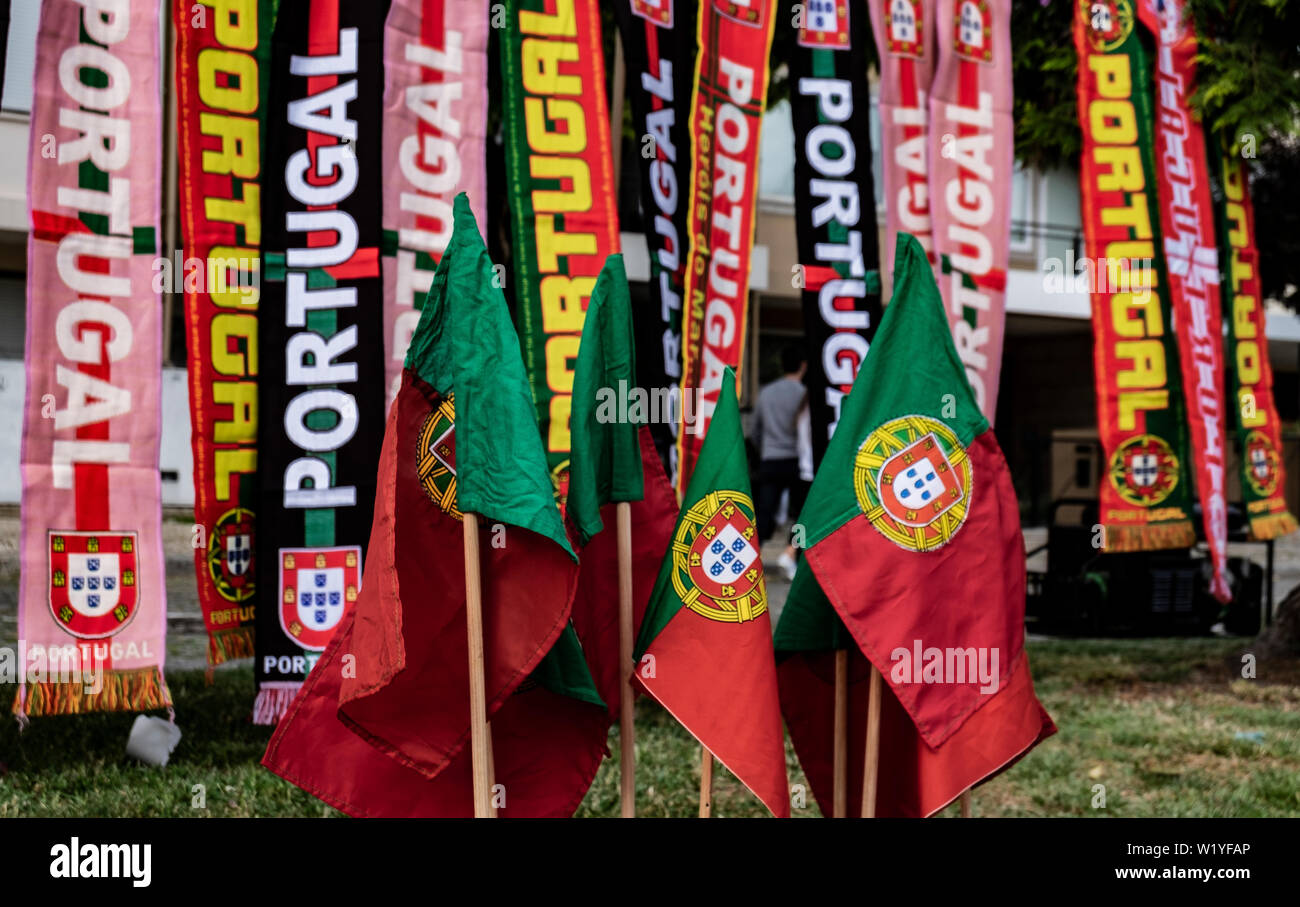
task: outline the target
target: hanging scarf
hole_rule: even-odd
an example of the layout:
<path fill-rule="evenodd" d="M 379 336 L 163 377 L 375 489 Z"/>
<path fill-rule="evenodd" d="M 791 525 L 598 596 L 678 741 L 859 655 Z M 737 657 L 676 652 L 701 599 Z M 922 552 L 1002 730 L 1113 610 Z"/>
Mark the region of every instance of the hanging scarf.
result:
<path fill-rule="evenodd" d="M 1085 246 L 1092 277 L 1092 310 L 1098 426 L 1106 463 L 1100 494 L 1100 523 L 1105 532 L 1101 550 L 1122 551 L 1188 547 L 1196 540 L 1191 514 L 1187 428 L 1172 317 L 1163 266 L 1156 190 L 1150 61 L 1135 30 L 1132 0 L 1109 0 L 1102 4 L 1077 3 L 1073 30 L 1078 62 L 1078 101 L 1083 140 L 1080 175 Z"/>
<path fill-rule="evenodd" d="M 379 260 L 381 183 L 382 31 L 388 3 L 371 0 L 281 0 L 273 40 L 269 135 L 264 168 L 270 181 L 262 195 L 266 275 L 259 332 L 259 526 L 256 554 L 269 605 L 257 611 L 254 722 L 268 724 L 277 721 L 358 596 L 372 519 L 377 464 L 385 426 L 381 280 Z"/>
<path fill-rule="evenodd" d="M 1223 603 L 1231 599 L 1227 574 L 1226 436 L 1223 383 L 1222 319 L 1220 306 L 1218 259 L 1203 133 L 1190 108 L 1189 99 L 1195 87 L 1197 39 L 1183 0 L 1140 0 L 1139 19 L 1155 35 L 1155 129 L 1160 227 L 1164 237 L 1162 249 L 1176 326 L 1196 480 L 1212 567 L 1211 592 Z"/>
<path fill-rule="evenodd" d="M 159 472 L 162 310 L 151 267 L 159 253 L 161 149 L 160 30 L 158 5 L 147 0 L 123 0 L 105 9 L 66 0 L 45 0 L 37 38 L 28 173 L 29 215 L 26 382 L 21 461 L 23 492 L 19 594 L 20 684 L 14 708 L 19 717 L 105 710 L 142 710 L 171 706 L 163 675 L 166 617 Z"/>
<path fill-rule="evenodd" d="M 1218 143 L 1206 135 L 1212 165 L 1221 178 L 1223 192 L 1216 207 L 1220 256 L 1227 278 L 1221 286 L 1223 311 L 1230 313 L 1226 337 L 1232 413 L 1241 452 L 1241 490 L 1252 537 L 1264 540 L 1276 538 L 1297 530 L 1297 519 L 1288 511 L 1285 495 L 1285 471 L 1283 465 L 1281 427 L 1273 395 L 1273 378 L 1265 329 L 1266 315 L 1261 289 L 1253 207 L 1246 170 L 1241 158 L 1225 143 Z"/>

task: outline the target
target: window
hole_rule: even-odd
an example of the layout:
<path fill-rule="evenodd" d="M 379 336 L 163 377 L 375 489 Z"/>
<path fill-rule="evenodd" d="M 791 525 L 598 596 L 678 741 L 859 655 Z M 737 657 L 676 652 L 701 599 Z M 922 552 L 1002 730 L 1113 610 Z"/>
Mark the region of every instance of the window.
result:
<path fill-rule="evenodd" d="M 21 2 L 10 5 L 10 17 L 4 66 L 3 83 L 0 93 L 0 110 L 29 113 L 32 106 L 34 60 L 40 4 L 36 2 Z"/>

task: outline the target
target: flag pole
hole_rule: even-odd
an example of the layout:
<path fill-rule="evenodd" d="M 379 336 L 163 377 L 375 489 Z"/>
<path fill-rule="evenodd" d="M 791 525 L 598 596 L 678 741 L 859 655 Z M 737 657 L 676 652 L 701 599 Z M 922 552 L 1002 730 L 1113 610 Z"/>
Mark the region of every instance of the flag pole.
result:
<path fill-rule="evenodd" d="M 876 811 L 877 787 L 879 759 L 880 713 L 883 679 L 879 671 L 873 664 L 870 680 L 864 774 L 862 809 L 861 814 L 863 818 L 874 818 Z"/>
<path fill-rule="evenodd" d="M 971 818 L 971 791 L 968 787 L 960 796 L 960 813 L 962 818 Z"/>
<path fill-rule="evenodd" d="M 848 743 L 847 739 L 848 719 L 848 649 L 838 649 L 835 654 L 834 733 L 833 764 L 833 818 L 845 818 L 847 814 Z"/>
<path fill-rule="evenodd" d="M 707 748 L 701 745 L 701 776 L 699 810 L 699 818 L 711 818 L 713 785 L 713 756 Z"/>
<path fill-rule="evenodd" d="M 620 694 L 621 798 L 622 816 L 628 818 L 635 817 L 635 748 L 634 701 L 631 680 L 634 672 L 633 657 L 633 611 L 631 513 L 629 502 L 618 502 L 616 506 L 619 585 L 619 636 L 621 672 Z"/>
<path fill-rule="evenodd" d="M 474 811 L 476 818 L 495 818 L 491 797 L 493 773 L 490 732 L 486 711 L 481 581 L 477 514 L 464 512 L 463 519 L 470 691 L 470 721 Z"/>

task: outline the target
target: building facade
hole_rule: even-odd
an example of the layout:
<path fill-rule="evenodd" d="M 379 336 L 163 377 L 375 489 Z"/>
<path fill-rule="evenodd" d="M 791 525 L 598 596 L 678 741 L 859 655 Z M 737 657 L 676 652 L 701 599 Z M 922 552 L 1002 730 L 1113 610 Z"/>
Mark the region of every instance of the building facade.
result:
<path fill-rule="evenodd" d="M 995 429 L 1010 466 L 1026 523 L 1045 522 L 1053 499 L 1092 494 L 1102 466 L 1094 451 L 1096 427 L 1089 298 L 1085 292 L 1053 286 L 1047 278 L 1051 267 L 1068 267 L 1083 254 L 1077 172 L 1017 170 L 1012 198 L 1012 252 L 1006 297 L 1007 325 Z M 31 79 L 38 3 L 13 5 L 0 107 L 0 259 L 0 504 L 18 503 L 21 491 L 18 467 L 24 398 L 25 288 L 27 233 L 26 190 Z M 760 163 L 760 196 L 751 277 L 751 308 L 742 378 L 742 405 L 748 406 L 760 384 L 776 376 L 782 346 L 802 336 L 801 298 L 793 278 L 798 263 L 794 214 L 794 135 L 788 103 L 780 102 L 764 118 Z M 160 467 L 165 504 L 183 507 L 193 501 L 183 325 L 179 300 L 163 300 L 169 318 L 163 391 L 163 436 Z M 1295 426 L 1300 416 L 1300 318 L 1275 304 L 1269 308 L 1267 326 L 1278 410 L 1287 431 L 1288 497 L 1296 513 L 1300 487 Z M 637 207 L 636 145 L 625 142 L 620 189 L 621 239 L 635 300 L 649 305 L 649 261 Z M 876 158 L 877 215 L 884 231 L 879 160 L 880 122 L 873 98 L 871 129 Z"/>

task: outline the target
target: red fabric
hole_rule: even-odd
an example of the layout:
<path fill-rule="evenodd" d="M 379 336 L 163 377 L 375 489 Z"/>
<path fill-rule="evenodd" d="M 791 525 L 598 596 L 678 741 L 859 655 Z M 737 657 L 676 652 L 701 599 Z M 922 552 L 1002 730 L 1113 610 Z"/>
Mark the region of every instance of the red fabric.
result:
<path fill-rule="evenodd" d="M 968 788 L 995 775 L 1015 762 L 1038 742 L 1056 732 L 1055 725 L 1035 697 L 1026 654 L 1021 652 L 1005 685 L 938 750 L 923 741 L 895 696 L 886 688 L 882 694 L 879 777 L 876 812 L 879 817 L 926 817 L 943 808 Z M 782 708 L 800 762 L 824 814 L 830 816 L 833 799 L 834 652 L 799 653 L 784 660 L 778 668 Z M 850 650 L 848 764 L 848 816 L 860 817 L 868 708 L 869 664 L 860 653 Z"/>
<path fill-rule="evenodd" d="M 433 391 L 408 372 L 391 411 L 380 464 L 381 488 L 353 635 L 354 677 L 343 677 L 339 706 L 342 719 L 383 751 L 432 777 L 469 741 L 469 700 L 462 522 L 447 515 L 423 492 L 416 469 L 417 433 L 438 401 Z M 494 547 L 492 527 L 480 524 L 485 666 L 489 718 L 538 664 L 567 623 L 578 574 L 577 564 L 553 542 L 521 528 L 506 527 L 504 547 Z"/>
<path fill-rule="evenodd" d="M 1173 311 L 1191 442 L 1191 457 L 1213 571 L 1209 591 L 1223 604 L 1232 600 L 1228 577 L 1228 528 L 1226 432 L 1222 314 L 1214 214 L 1204 134 L 1198 115 L 1193 112 L 1189 98 L 1197 86 L 1196 63 L 1198 44 L 1194 23 L 1187 19 L 1187 0 L 1143 1 L 1137 4 L 1139 16 L 1155 38 L 1153 95 L 1157 190 L 1168 293 Z"/>
<path fill-rule="evenodd" d="M 272 737 L 263 764 L 286 779 L 350 814 L 370 816 L 469 816 L 473 814 L 469 746 L 469 707 L 462 522 L 444 513 L 424 494 L 415 467 L 417 433 L 438 400 L 431 389 L 405 372 L 402 388 L 390 411 L 380 466 L 381 479 L 367 563 L 353 618 L 341 629 L 313 670 Z M 501 815 L 571 816 L 588 788 L 604 754 L 608 717 L 600 708 L 523 683 L 555 641 L 568 620 L 579 568 L 562 549 L 537 534 L 507 526 L 504 548 L 492 547 L 493 530 L 485 526 L 481 544 L 486 673 L 496 783 L 504 785 L 507 805 Z"/>
<path fill-rule="evenodd" d="M 778 817 L 790 816 L 790 804 L 769 612 L 739 624 L 712 620 L 683 607 L 653 640 L 646 653 L 654 656 L 654 677 L 646 677 L 644 670 L 638 670 L 636 680 L 653 696 Z"/>
<path fill-rule="evenodd" d="M 385 755 L 337 719 L 343 654 L 353 651 L 354 616 L 337 633 L 277 727 L 262 762 L 268 769 L 336 808 L 356 817 L 473 817 L 470 748 L 464 746 L 443 772 L 432 779 Z M 571 817 L 590 785 L 604 753 L 603 735 L 609 719 L 594 707 L 529 684 L 529 689 L 510 695 L 491 723 L 496 783 L 502 785 L 505 803 L 497 812 L 500 817 Z"/>
<path fill-rule="evenodd" d="M 963 683 L 897 683 L 891 678 L 892 654 L 898 646 L 911 651 L 917 639 L 925 647 L 997 650 L 999 690 L 1003 690 L 1022 653 L 1025 592 L 1025 556 L 1017 503 L 1007 468 L 991 432 L 985 431 L 967 447 L 974 474 L 970 511 L 951 541 L 940 549 L 920 554 L 903 549 L 877 531 L 865 516 L 855 517 L 805 553 L 819 583 L 864 654 L 877 666 L 928 745 L 941 746 L 977 711 L 999 696 L 983 693 L 979 681 Z"/>
<path fill-rule="evenodd" d="M 608 503 L 601 511 L 603 527 L 580 552 L 582 568 L 572 612 L 572 619 L 598 691 L 608 707 L 610 722 L 618 719 L 622 682 L 630 682 L 630 678 L 620 678 L 618 623 L 618 586 L 616 506 Z M 675 494 L 665 474 L 648 429 L 642 428 L 639 435 L 644 478 L 644 499 L 631 504 L 633 585 L 633 633 L 640 626 L 661 565 L 668 549 L 678 513 Z"/>

